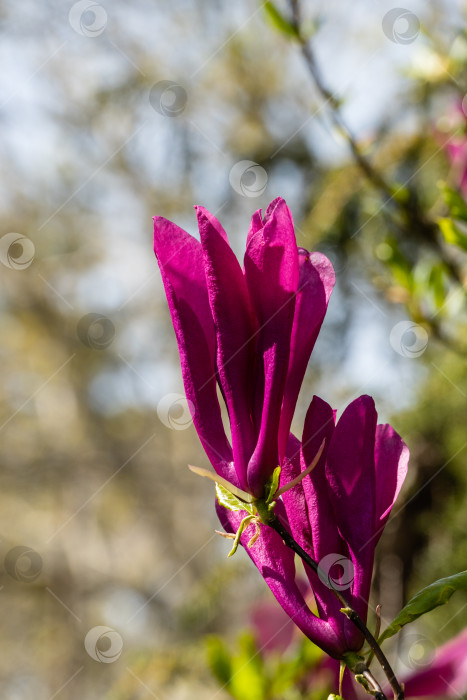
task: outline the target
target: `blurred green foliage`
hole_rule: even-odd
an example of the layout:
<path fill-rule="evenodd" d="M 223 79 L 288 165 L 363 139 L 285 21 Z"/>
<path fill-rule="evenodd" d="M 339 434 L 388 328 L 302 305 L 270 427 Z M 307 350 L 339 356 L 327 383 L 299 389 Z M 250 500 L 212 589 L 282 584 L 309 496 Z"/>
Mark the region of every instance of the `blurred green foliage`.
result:
<path fill-rule="evenodd" d="M 6 0 L 0 3 L 0 28 L 5 66 L 1 79 L 0 170 L 5 187 L 0 200 L 1 236 L 17 231 L 33 242 L 34 258 L 18 268 L 23 249 L 18 243 L 1 262 L 2 388 L 1 396 L 0 503 L 2 628 L 1 693 L 6 700 L 68 698 L 144 698 L 297 697 L 304 669 L 315 669 L 318 654 L 305 639 L 285 658 L 262 657 L 247 634 L 228 652 L 252 605 L 269 594 L 245 555 L 226 561 L 229 544 L 214 535 L 213 487 L 188 473 L 186 463 L 208 466 L 193 429 L 175 430 L 156 411 L 166 395 L 182 392 L 176 346 L 151 248 L 151 216 L 159 213 L 194 231 L 193 203 L 203 203 L 221 218 L 237 253 L 242 250 L 251 213 L 281 193 L 293 208 L 299 244 L 330 255 L 339 280 L 310 368 L 294 424 L 298 434 L 313 391 L 339 407 L 364 390 L 375 394 L 382 418 L 390 418 L 411 448 L 410 477 L 378 550 L 372 604 L 383 603 L 383 624 L 391 620 L 415 591 L 439 578 L 466 569 L 467 531 L 465 316 L 466 208 L 443 144 L 457 128 L 450 118 L 466 94 L 467 40 L 464 17 L 447 2 L 423 8 L 423 30 L 409 47 L 394 44 L 381 32 L 382 8 L 303 5 L 299 33 L 286 2 L 260 6 L 247 0 L 228 6 L 209 1 L 107 3 L 94 34 L 70 22 L 70 8 L 52 2 L 19 4 Z M 448 605 L 427 615 L 416 629 L 442 642 L 464 626 L 466 594 L 459 592 Z M 246 158 L 266 170 L 269 183 L 260 197 L 241 196 L 228 182 L 232 165 Z M 84 649 L 85 634 L 102 624 L 118 631 L 124 647 L 115 663 L 100 663 Z M 390 346 L 390 331 L 402 317 L 424 328 L 430 339 L 419 355 L 411 358 Z M 184 85 L 188 101 L 179 115 L 169 118 L 150 103 L 151 89 L 165 79 Z M 362 170 L 329 114 L 337 109 L 351 121 L 359 151 L 388 184 L 388 191 Z M 301 42 L 311 36 L 322 80 L 333 85 L 333 101 L 324 101 L 300 54 Z M 114 326 L 115 336 L 109 343 L 78 334 L 79 322 L 90 313 L 102 314 Z M 11 567 L 6 557 L 19 545 L 39 553 L 41 566 L 27 579 L 27 556 Z M 368 59 L 377 48 L 384 58 L 370 76 L 354 68 L 357 49 Z M 382 95 L 378 83 L 388 84 L 385 109 L 367 114 Z M 342 79 L 342 66 L 348 62 L 354 73 L 350 87 Z M 380 352 L 375 375 L 360 366 Z M 319 698 L 332 690 L 324 680 L 309 696 Z M 206 634 L 210 663 L 217 681 L 209 674 L 203 640 Z"/>
<path fill-rule="evenodd" d="M 305 697 L 310 700 L 327 696 L 332 685 L 330 679 L 321 667 L 324 655 L 318 648 L 306 639 L 302 638 L 286 651 L 263 653 L 259 648 L 253 635 L 249 632 L 243 632 L 236 641 L 236 649 L 232 652 L 220 636 L 208 636 L 206 640 L 208 662 L 212 672 L 220 684 L 230 695 L 238 700 L 273 700 L 278 697 L 287 700 L 294 700 Z"/>

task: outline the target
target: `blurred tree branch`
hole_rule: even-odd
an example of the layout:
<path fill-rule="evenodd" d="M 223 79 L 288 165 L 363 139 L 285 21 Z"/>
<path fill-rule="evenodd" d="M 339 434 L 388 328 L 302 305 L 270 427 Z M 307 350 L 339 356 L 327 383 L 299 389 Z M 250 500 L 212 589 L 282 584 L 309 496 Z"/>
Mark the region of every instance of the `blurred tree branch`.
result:
<path fill-rule="evenodd" d="M 440 233 L 438 225 L 427 217 L 421 205 L 416 188 L 407 188 L 405 183 L 401 185 L 391 183 L 379 172 L 365 155 L 343 116 L 340 102 L 327 86 L 320 72 L 310 40 L 303 32 L 300 0 L 289 0 L 291 15 L 290 25 L 293 29 L 293 34 L 299 44 L 305 63 L 317 89 L 329 110 L 332 121 L 344 138 L 349 147 L 355 162 L 365 177 L 384 198 L 382 209 L 383 216 L 390 218 L 390 222 L 401 235 L 432 248 L 439 257 L 455 283 L 465 288 L 465 276 L 461 266 L 445 244 L 440 239 Z M 424 318 L 436 337 L 457 352 L 464 354 L 466 349 L 462 347 L 452 338 L 446 336 L 437 320 Z M 390 203 L 395 205 L 399 212 L 399 217 L 392 216 L 384 207 Z"/>

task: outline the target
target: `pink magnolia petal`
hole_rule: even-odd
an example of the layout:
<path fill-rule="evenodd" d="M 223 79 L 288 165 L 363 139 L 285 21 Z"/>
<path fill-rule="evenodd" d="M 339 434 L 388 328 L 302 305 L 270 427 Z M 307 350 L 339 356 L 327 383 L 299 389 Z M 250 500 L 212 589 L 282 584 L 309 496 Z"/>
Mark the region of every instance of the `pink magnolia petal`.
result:
<path fill-rule="evenodd" d="M 288 367 L 295 298 L 298 282 L 298 256 L 292 218 L 285 201 L 279 198 L 269 205 L 264 218 L 264 226 L 251 234 L 245 256 L 245 275 L 253 305 L 259 324 L 257 351 L 261 363 L 258 369 L 255 387 L 254 419 L 259 436 L 257 446 L 250 463 L 248 479 L 251 492 L 258 497 L 262 495 L 265 482 L 278 463 L 277 439 L 281 410 L 282 399 Z"/>
<path fill-rule="evenodd" d="M 333 510 L 332 502 L 326 475 L 326 466 L 327 454 L 333 439 L 335 418 L 335 412 L 325 401 L 314 395 L 305 419 L 302 442 L 302 469 L 311 462 L 318 451 L 323 439 L 325 439 L 325 447 L 320 460 L 310 475 L 304 479 L 303 486 L 306 498 L 316 560 L 322 565 L 332 578 L 337 578 L 341 570 L 338 562 L 349 560 L 349 548 L 339 533 Z M 320 579 L 314 575 L 310 579 L 320 611 L 339 631 L 346 641 L 348 649 L 357 650 L 362 646 L 363 638 L 356 628 L 340 611 L 341 605 L 336 597 Z M 342 592 L 349 598 L 351 591 L 345 588 Z M 334 559 L 336 564 L 327 569 Z"/>
<path fill-rule="evenodd" d="M 154 217 L 154 248 L 160 268 L 179 349 L 184 384 L 187 398 L 193 408 L 192 412 L 194 424 L 207 455 L 216 471 L 230 481 L 237 482 L 232 463 L 232 452 L 224 431 L 216 389 L 215 338 L 208 298 L 201 245 L 192 236 L 171 222 L 161 217 Z"/>
<path fill-rule="evenodd" d="M 330 496 L 337 525 L 341 536 L 348 545 L 354 569 L 354 578 L 352 586 L 346 593 L 351 595 L 353 605 L 362 618 L 366 619 L 374 556 L 374 544 L 372 540 L 375 518 L 375 436 L 377 416 L 373 399 L 368 396 L 362 396 L 351 403 L 345 410 L 337 424 L 328 451 L 326 469 Z"/>
<path fill-rule="evenodd" d="M 314 554 L 318 560 L 333 552 L 340 552 L 342 547 L 342 540 L 339 535 L 332 510 L 325 470 L 326 459 L 334 431 L 335 413 L 327 403 L 318 397 L 314 396 L 306 414 L 302 438 L 302 469 L 313 461 L 324 438 L 325 442 L 324 449 L 318 464 L 302 483 L 308 507 L 309 519 L 312 536 Z"/>
<path fill-rule="evenodd" d="M 306 500 L 302 481 L 284 493 L 281 497 L 285 507 L 290 531 L 295 540 L 314 558 L 312 535 L 308 505 Z M 287 451 L 287 455 L 282 464 L 280 479 L 280 487 L 284 487 L 296 478 L 301 472 L 301 443 L 290 433 Z M 310 477 L 305 477 L 304 481 L 308 479 Z"/>
<path fill-rule="evenodd" d="M 409 455 L 409 450 L 397 432 L 388 424 L 377 425 L 376 434 L 375 451 L 376 485 L 375 539 L 374 546 L 375 546 L 390 514 L 392 508 L 398 496 L 407 474 Z"/>
<path fill-rule="evenodd" d="M 319 494 L 317 501 L 309 500 L 305 494 L 313 491 L 311 481 L 317 469 L 324 473 L 325 451 L 318 464 L 312 472 L 292 488 L 286 491 L 282 496 L 289 524 L 289 530 L 294 538 L 310 556 L 319 562 L 313 547 L 314 538 L 319 537 L 316 526 L 312 529 L 312 523 L 316 524 L 323 513 L 330 512 L 329 501 L 326 505 L 326 491 Z M 341 639 L 345 647 L 347 643 L 344 634 L 346 619 L 340 611 L 341 605 L 333 593 L 319 578 L 312 569 L 302 562 L 313 592 L 320 618 L 327 619 L 337 636 Z M 287 456 L 284 460 L 281 472 L 281 486 L 288 484 L 299 474 L 306 469 L 301 450 L 300 442 L 290 434 L 287 450 Z M 331 520 L 325 536 L 333 542 L 332 552 L 338 551 L 344 545 L 339 537 L 335 523 Z M 314 459 L 323 438 L 322 428 L 332 432 L 334 426 L 332 408 L 331 413 L 331 422 L 320 426 L 321 440 L 310 462 Z M 319 531 L 322 535 L 328 524 L 319 522 Z M 357 649 L 361 647 L 361 640 L 359 636 L 355 643 Z"/>
<path fill-rule="evenodd" d="M 254 634 L 259 651 L 265 654 L 276 652 L 283 653 L 290 647 L 295 635 L 296 629 L 290 617 L 285 613 L 281 607 L 276 604 L 268 602 L 262 602 L 255 605 L 250 614 Z"/>
<path fill-rule="evenodd" d="M 222 391 L 228 410 L 231 427 L 234 462 L 240 484 L 243 489 L 247 489 L 247 467 L 256 442 L 250 413 L 255 355 L 256 322 L 243 272 L 228 242 L 227 236 L 217 219 L 202 207 L 196 207 L 202 246 L 204 253 L 206 278 L 209 301 L 217 339 L 217 367 Z"/>
<path fill-rule="evenodd" d="M 248 247 L 251 237 L 256 233 L 263 228 L 264 224 L 262 217 L 262 212 L 260 208 L 253 214 L 249 228 L 246 245 Z"/>
<path fill-rule="evenodd" d="M 284 456 L 289 432 L 297 400 L 310 357 L 326 313 L 328 303 L 335 281 L 334 270 L 329 260 L 323 255 L 319 253 L 310 253 L 303 248 L 299 248 L 299 279 L 291 338 L 289 362 L 283 401 L 279 433 L 279 457 Z"/>
<path fill-rule="evenodd" d="M 466 162 L 462 171 L 459 181 L 459 187 L 461 191 L 464 198 L 466 198 L 467 196 L 467 162 Z"/>

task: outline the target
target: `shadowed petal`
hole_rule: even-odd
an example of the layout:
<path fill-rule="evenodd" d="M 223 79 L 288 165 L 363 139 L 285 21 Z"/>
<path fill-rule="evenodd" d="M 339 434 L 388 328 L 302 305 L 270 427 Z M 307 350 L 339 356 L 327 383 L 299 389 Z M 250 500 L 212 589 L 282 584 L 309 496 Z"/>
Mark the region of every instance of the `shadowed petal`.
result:
<path fill-rule="evenodd" d="M 326 475 L 326 461 L 328 449 L 332 442 L 335 426 L 335 412 L 325 401 L 314 395 L 305 419 L 302 442 L 302 469 L 311 462 L 318 451 L 323 438 L 326 440 L 323 453 L 318 463 L 309 476 L 304 479 L 303 487 L 307 503 L 312 535 L 313 547 L 316 559 L 324 567 L 323 572 L 336 580 L 341 570 L 338 562 L 347 560 L 350 554 L 348 546 L 339 533 L 335 518 Z M 340 611 L 341 605 L 335 595 L 315 574 L 311 574 L 310 579 L 320 611 L 340 633 L 346 641 L 348 649 L 358 650 L 363 642 L 363 638 L 356 628 Z M 349 591 L 345 588 L 342 592 L 347 596 Z"/>
<path fill-rule="evenodd" d="M 377 533 L 374 544 L 375 546 L 389 517 L 392 508 L 399 494 L 407 473 L 409 457 L 409 450 L 397 432 L 388 424 L 377 425 L 376 433 L 375 452 L 376 484 L 376 508 L 375 533 Z"/>
<path fill-rule="evenodd" d="M 255 446 L 255 438 L 250 413 L 255 356 L 255 340 L 256 322 L 243 272 L 229 244 L 227 236 L 217 219 L 202 207 L 195 207 L 197 214 L 202 246 L 204 254 L 207 289 L 217 340 L 217 365 L 220 382 L 228 410 L 231 427 L 233 452 L 235 468 L 242 488 L 247 488 L 247 466 Z"/>
<path fill-rule="evenodd" d="M 353 588 L 345 593 L 351 593 L 351 603 L 364 620 L 366 619 L 374 556 L 374 545 L 371 538 L 374 531 L 375 513 L 375 436 L 377 416 L 373 399 L 368 396 L 362 396 L 350 404 L 345 410 L 337 424 L 328 451 L 326 467 L 330 496 L 337 525 L 341 536 L 348 545 L 354 570 Z"/>
<path fill-rule="evenodd" d="M 298 256 L 292 218 L 285 201 L 279 198 L 269 205 L 265 215 L 263 228 L 252 231 L 245 256 L 245 275 L 250 295 L 260 328 L 258 335 L 257 352 L 263 363 L 258 369 L 255 387 L 255 402 L 253 416 L 259 437 L 256 449 L 250 463 L 248 478 L 250 490 L 256 496 L 262 495 L 265 482 L 278 463 L 277 441 L 282 399 L 289 361 L 290 337 L 293 320 L 295 298 L 298 282 Z"/>
<path fill-rule="evenodd" d="M 291 335 L 290 355 L 280 422 L 279 439 L 279 454 L 280 458 L 285 454 L 285 450 L 296 403 L 309 360 L 311 354 L 325 316 L 329 299 L 335 282 L 335 274 L 331 263 L 325 256 L 319 253 L 311 253 L 300 247 L 298 251 L 299 267 L 299 280 L 296 298 L 293 325 Z"/>
<path fill-rule="evenodd" d="M 187 399 L 192 405 L 193 421 L 204 448 L 215 470 L 222 476 L 238 485 L 232 463 L 232 452 L 224 431 L 216 388 L 215 347 L 215 335 L 209 305 L 201 244 L 181 228 L 161 217 L 154 217 L 154 248 L 161 272 L 170 312 L 179 348 L 182 373 Z"/>
<path fill-rule="evenodd" d="M 292 488 L 282 494 L 282 500 L 284 504 L 291 533 L 295 540 L 314 558 L 311 526 L 308 506 L 304 495 L 303 483 L 310 477 L 306 477 L 303 481 L 297 484 Z M 284 460 L 281 470 L 280 481 L 280 487 L 285 486 L 295 479 L 302 471 L 301 464 L 301 443 L 290 433 L 287 449 L 287 456 Z"/>
<path fill-rule="evenodd" d="M 335 428 L 335 413 L 329 404 L 318 397 L 314 396 L 306 414 L 302 438 L 302 468 L 311 463 L 318 451 L 324 438 L 325 446 L 319 462 L 310 474 L 302 481 L 307 504 L 314 551 L 316 557 L 319 561 L 327 554 L 341 551 L 342 541 L 338 533 L 330 500 L 325 470 L 326 458 Z"/>

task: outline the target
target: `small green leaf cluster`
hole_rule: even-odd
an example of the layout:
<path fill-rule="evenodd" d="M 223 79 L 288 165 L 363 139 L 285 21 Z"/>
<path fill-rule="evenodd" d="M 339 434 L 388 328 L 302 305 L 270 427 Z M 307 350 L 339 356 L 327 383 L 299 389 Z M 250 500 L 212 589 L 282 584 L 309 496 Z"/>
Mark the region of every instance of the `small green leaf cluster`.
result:
<path fill-rule="evenodd" d="M 242 632 L 238 638 L 235 651 L 231 651 L 228 645 L 218 636 L 209 636 L 206 640 L 208 663 L 212 672 L 224 690 L 238 700 L 297 700 L 305 698 L 309 700 L 320 700 L 331 691 L 327 674 L 316 675 L 319 665 L 325 656 L 323 652 L 304 637 L 285 653 L 271 652 L 264 653 L 259 649 L 251 632 Z M 312 686 L 308 688 L 309 674 L 314 671 L 315 675 Z"/>

